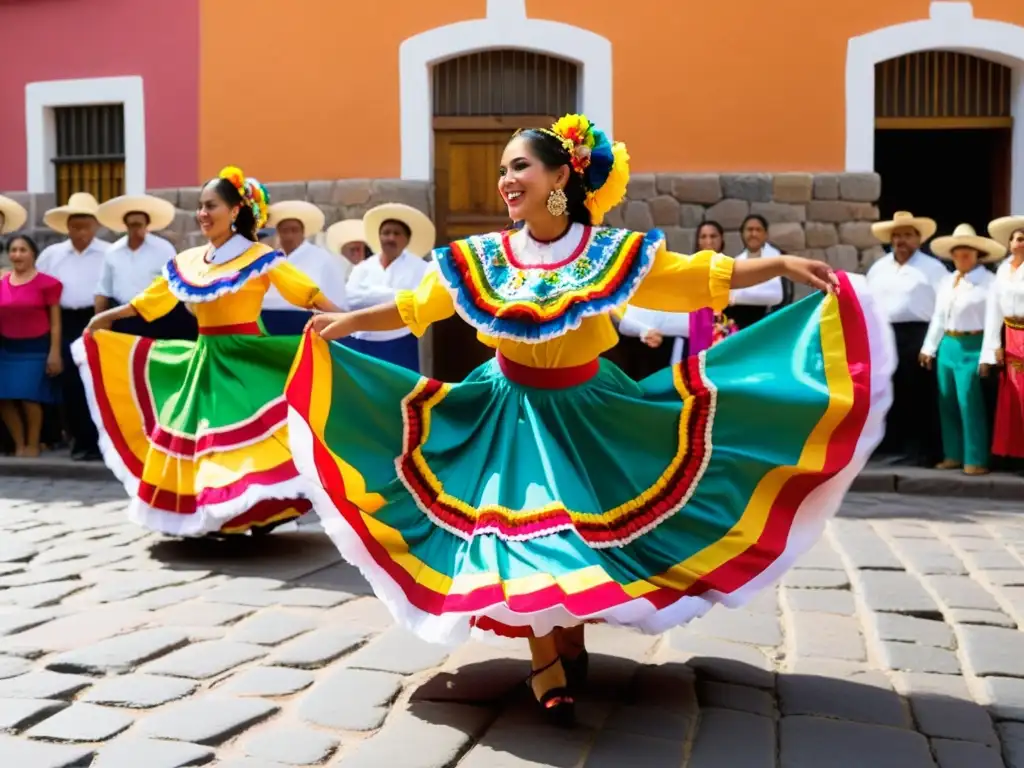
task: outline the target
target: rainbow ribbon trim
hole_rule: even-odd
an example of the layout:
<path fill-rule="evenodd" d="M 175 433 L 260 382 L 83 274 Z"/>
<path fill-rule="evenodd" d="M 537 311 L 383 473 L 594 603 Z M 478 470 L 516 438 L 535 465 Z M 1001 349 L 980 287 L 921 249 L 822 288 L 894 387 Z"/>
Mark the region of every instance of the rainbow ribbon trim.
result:
<path fill-rule="evenodd" d="M 175 258 L 167 262 L 163 269 L 163 275 L 167 279 L 171 293 L 181 301 L 197 303 L 210 302 L 224 295 L 236 292 L 250 280 L 264 274 L 286 258 L 280 251 L 271 250 L 248 263 L 224 275 L 202 283 L 195 282 L 187 276 Z"/>

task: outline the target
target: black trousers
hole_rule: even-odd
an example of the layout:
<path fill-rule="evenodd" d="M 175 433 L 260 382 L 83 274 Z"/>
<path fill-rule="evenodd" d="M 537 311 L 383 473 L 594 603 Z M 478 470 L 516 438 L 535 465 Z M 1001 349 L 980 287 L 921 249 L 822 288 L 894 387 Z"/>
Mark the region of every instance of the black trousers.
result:
<path fill-rule="evenodd" d="M 63 372 L 61 376 L 65 426 L 71 438 L 73 452 L 98 452 L 98 435 L 87 404 L 84 387 L 77 367 L 72 358 L 70 348 L 72 343 L 80 337 L 94 314 L 93 308 L 70 309 L 61 308 Z"/>
<path fill-rule="evenodd" d="M 878 452 L 903 455 L 922 465 L 931 465 L 942 460 L 941 435 L 939 422 L 937 381 L 935 373 L 920 366 L 919 355 L 927 332 L 928 322 L 904 322 L 893 324 L 898 360 L 897 368 L 893 378 L 893 403 L 886 417 L 886 433 Z"/>
<path fill-rule="evenodd" d="M 659 347 L 653 349 L 636 337 L 622 336 L 619 340 L 616 348 L 620 353 L 619 361 L 616 361 L 626 374 L 635 381 L 639 381 L 670 365 L 675 338 L 666 336 Z"/>

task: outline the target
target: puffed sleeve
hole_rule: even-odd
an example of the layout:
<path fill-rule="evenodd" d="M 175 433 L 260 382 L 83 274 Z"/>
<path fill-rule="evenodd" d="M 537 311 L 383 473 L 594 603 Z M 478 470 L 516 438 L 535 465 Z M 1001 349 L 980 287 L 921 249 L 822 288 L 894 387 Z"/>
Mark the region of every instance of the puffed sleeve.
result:
<path fill-rule="evenodd" d="M 442 280 L 439 270 L 433 269 L 428 271 L 415 289 L 398 291 L 396 295 L 396 304 L 403 321 L 416 337 L 423 336 L 430 324 L 452 317 L 455 311 L 453 300 Z"/>
<path fill-rule="evenodd" d="M 156 278 L 144 291 L 131 300 L 130 304 L 145 322 L 151 322 L 167 314 L 177 305 L 179 300 L 171 293 L 167 279 L 161 276 Z"/>
<path fill-rule="evenodd" d="M 731 257 L 710 251 L 702 251 L 690 256 L 672 252 L 662 247 L 657 253 L 652 267 L 628 303 L 635 306 L 654 310 L 672 312 L 690 312 L 708 307 L 720 312 L 728 305 L 734 261 Z"/>
<path fill-rule="evenodd" d="M 326 298 L 317 285 L 303 272 L 288 262 L 282 262 L 268 272 L 268 278 L 284 299 L 293 305 L 307 309 L 314 309 L 317 302 L 325 302 Z"/>
<path fill-rule="evenodd" d="M 48 307 L 58 305 L 63 291 L 63 285 L 58 279 L 50 278 L 43 287 L 41 292 L 44 305 Z"/>

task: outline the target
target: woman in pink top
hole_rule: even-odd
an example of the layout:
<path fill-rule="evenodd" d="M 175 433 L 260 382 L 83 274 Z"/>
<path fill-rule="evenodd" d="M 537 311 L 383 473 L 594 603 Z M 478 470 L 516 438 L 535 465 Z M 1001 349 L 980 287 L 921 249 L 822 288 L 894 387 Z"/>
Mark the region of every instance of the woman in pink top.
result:
<path fill-rule="evenodd" d="M 13 269 L 0 280 L 0 416 L 14 441 L 17 457 L 34 457 L 40 454 L 40 437 L 43 420 L 43 406 L 58 402 L 59 389 L 55 377 L 62 372 L 60 312 L 59 303 L 63 285 L 57 280 L 35 270 L 38 248 L 32 239 L 20 234 L 8 242 L 8 253 Z"/>

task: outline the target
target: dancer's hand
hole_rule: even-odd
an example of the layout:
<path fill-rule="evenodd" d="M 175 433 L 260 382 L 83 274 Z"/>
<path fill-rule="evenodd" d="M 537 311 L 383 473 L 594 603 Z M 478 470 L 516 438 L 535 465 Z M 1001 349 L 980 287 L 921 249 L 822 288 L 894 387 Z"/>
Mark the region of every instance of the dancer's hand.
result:
<path fill-rule="evenodd" d="M 805 258 L 789 255 L 780 257 L 784 260 L 785 276 L 796 283 L 803 284 L 828 293 L 838 293 L 839 287 L 838 279 L 830 266 L 826 263 Z"/>
<path fill-rule="evenodd" d="M 641 341 L 650 348 L 658 348 L 663 342 L 663 335 L 657 330 L 652 328 L 644 332 L 641 336 Z"/>
<path fill-rule="evenodd" d="M 314 316 L 307 324 L 307 328 L 326 340 L 333 340 L 343 338 L 351 334 L 352 330 L 349 313 L 322 313 Z"/>
<path fill-rule="evenodd" d="M 996 366 L 1003 366 L 1005 361 L 1004 358 L 1004 348 L 999 348 L 995 350 Z"/>
<path fill-rule="evenodd" d="M 101 330 L 108 330 L 112 327 L 114 319 L 108 312 L 101 312 L 91 318 L 86 328 L 86 332 L 95 332 Z"/>
<path fill-rule="evenodd" d="M 934 357 L 933 357 L 922 352 L 919 355 L 919 364 L 924 368 L 928 370 L 932 370 Z"/>
<path fill-rule="evenodd" d="M 988 378 L 991 374 L 992 365 L 985 363 L 979 364 L 979 373 L 982 378 Z"/>

